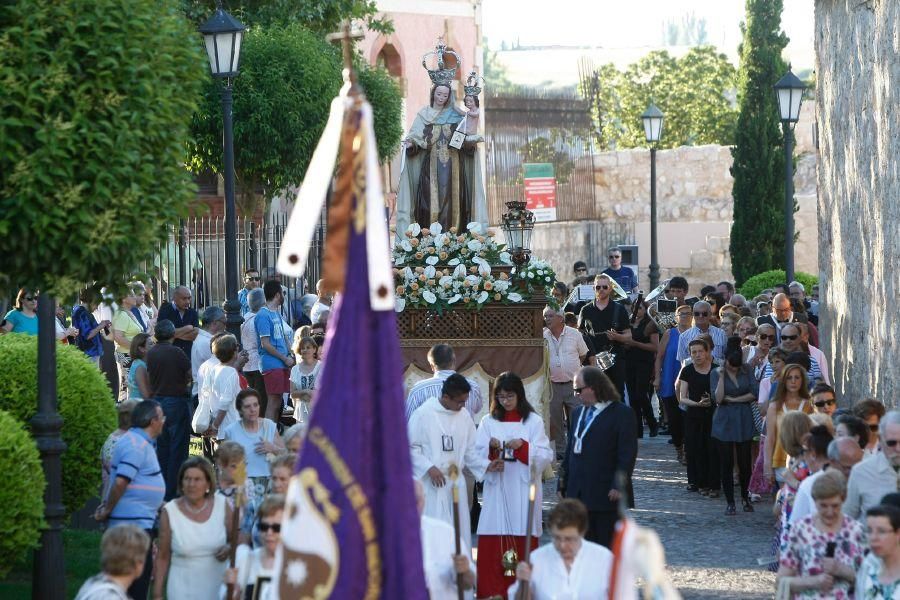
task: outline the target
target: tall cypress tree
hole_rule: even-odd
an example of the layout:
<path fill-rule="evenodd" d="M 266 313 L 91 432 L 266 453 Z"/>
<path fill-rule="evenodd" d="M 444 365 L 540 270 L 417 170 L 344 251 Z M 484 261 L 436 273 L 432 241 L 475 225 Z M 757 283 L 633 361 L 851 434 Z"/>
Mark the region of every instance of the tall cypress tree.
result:
<path fill-rule="evenodd" d="M 784 244 L 784 155 L 779 113 L 773 86 L 787 69 L 780 55 L 789 41 L 781 29 L 782 0 L 746 0 L 746 21 L 742 26 L 743 40 L 740 46 L 739 99 L 739 114 L 732 153 L 733 198 L 734 202 L 730 247 L 732 269 L 738 285 L 757 273 L 776 268 L 783 268 Z"/>

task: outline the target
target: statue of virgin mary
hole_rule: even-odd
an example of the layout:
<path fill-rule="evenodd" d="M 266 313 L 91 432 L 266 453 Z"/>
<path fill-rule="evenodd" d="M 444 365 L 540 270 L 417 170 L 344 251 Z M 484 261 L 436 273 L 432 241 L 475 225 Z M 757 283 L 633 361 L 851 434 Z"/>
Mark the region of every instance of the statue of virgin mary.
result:
<path fill-rule="evenodd" d="M 464 231 L 468 223 L 474 221 L 485 224 L 488 219 L 479 145 L 484 139 L 478 132 L 478 94 L 482 90 L 477 84 L 480 78 L 473 71 L 466 83 L 466 108 L 454 107 L 450 85 L 457 68 L 444 68 L 443 53 L 455 55 L 459 66 L 459 57 L 440 42 L 435 52 L 438 56 L 438 70 L 428 69 L 433 84 L 430 95 L 430 104 L 419 111 L 403 142 L 403 150 L 406 156 L 400 178 L 397 202 L 397 233 L 400 238 L 413 221 L 424 228 L 437 221 L 447 230 L 452 226 Z"/>

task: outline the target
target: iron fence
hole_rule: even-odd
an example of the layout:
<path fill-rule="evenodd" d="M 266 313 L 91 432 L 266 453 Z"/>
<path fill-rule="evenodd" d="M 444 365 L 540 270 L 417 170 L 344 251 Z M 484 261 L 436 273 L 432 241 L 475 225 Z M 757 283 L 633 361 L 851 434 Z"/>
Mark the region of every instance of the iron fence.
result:
<path fill-rule="evenodd" d="M 137 271 L 146 275 L 147 283 L 158 303 L 168 300 L 171 290 L 180 285 L 188 286 L 192 290 L 194 307 L 200 309 L 214 305 L 221 306 L 225 299 L 225 225 L 223 217 L 197 217 L 185 220 L 170 229 L 167 241 L 159 244 L 153 254 L 153 258 L 138 266 Z M 299 299 L 310 290 L 315 291 L 315 282 L 320 278 L 325 226 L 324 212 L 313 240 L 304 277 L 300 279 L 282 276 L 275 268 L 289 215 L 281 213 L 271 215 L 263 220 L 239 219 L 236 228 L 238 279 L 237 288 L 243 287 L 243 273 L 248 269 L 257 269 L 263 282 L 278 278 L 288 293 L 283 310 L 290 323 L 294 322 L 294 314 L 299 308 Z"/>

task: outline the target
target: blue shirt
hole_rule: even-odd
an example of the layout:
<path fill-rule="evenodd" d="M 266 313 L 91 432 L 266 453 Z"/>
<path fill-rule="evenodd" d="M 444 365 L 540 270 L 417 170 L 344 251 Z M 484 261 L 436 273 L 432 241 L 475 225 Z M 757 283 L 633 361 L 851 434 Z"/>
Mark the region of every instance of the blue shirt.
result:
<path fill-rule="evenodd" d="M 250 290 L 245 287 L 239 291 L 238 300 L 240 304 L 240 312 L 242 316 L 245 316 L 250 310 L 248 302 L 248 295 L 251 290 Z"/>
<path fill-rule="evenodd" d="M 143 429 L 134 427 L 120 437 L 114 448 L 111 466 L 111 481 L 115 482 L 117 476 L 129 480 L 126 489 L 113 509 L 109 519 L 109 526 L 133 524 L 143 529 L 153 529 L 158 512 L 164 501 L 165 485 L 157 457 L 155 443 Z"/>
<path fill-rule="evenodd" d="M 88 334 L 99 325 L 91 312 L 83 306 L 78 305 L 73 308 L 72 317 L 72 326 L 78 329 L 79 333 L 76 338 L 76 344 L 87 356 L 92 358 L 101 357 L 103 353 L 102 344 L 102 336 L 100 332 L 91 339 L 87 339 Z"/>
<path fill-rule="evenodd" d="M 638 286 L 638 281 L 633 270 L 629 267 L 623 266 L 619 269 L 615 270 L 608 268 L 602 271 L 602 273 L 608 275 L 620 285 L 625 292 L 630 292 Z"/>
<path fill-rule="evenodd" d="M 38 319 L 36 314 L 30 318 L 25 316 L 23 312 L 17 309 L 12 309 L 5 315 L 5 319 L 13 326 L 11 333 L 22 333 L 36 336 L 38 333 Z"/>
<path fill-rule="evenodd" d="M 275 369 L 286 368 L 282 361 L 268 352 L 261 343 L 261 338 L 267 336 L 271 345 L 285 357 L 288 353 L 287 342 L 283 322 L 280 315 L 264 306 L 257 314 L 255 321 L 259 345 L 260 369 L 263 372 Z"/>

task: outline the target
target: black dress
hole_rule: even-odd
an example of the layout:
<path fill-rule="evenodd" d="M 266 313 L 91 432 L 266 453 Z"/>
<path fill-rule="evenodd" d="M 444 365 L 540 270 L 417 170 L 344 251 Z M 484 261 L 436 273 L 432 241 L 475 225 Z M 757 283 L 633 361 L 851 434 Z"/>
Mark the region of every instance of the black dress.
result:
<path fill-rule="evenodd" d="M 637 435 L 640 439 L 643 435 L 643 422 L 645 418 L 650 430 L 651 437 L 655 437 L 658 429 L 658 424 L 651 405 L 651 388 L 656 354 L 652 351 L 629 346 L 625 354 L 626 381 L 629 403 L 636 415 Z M 646 317 L 631 327 L 632 339 L 637 342 L 646 343 L 650 342 L 652 333 L 656 331 L 655 326 L 649 317 Z"/>
<path fill-rule="evenodd" d="M 684 444 L 687 466 L 688 483 L 701 489 L 719 490 L 720 482 L 718 452 L 711 437 L 712 423 L 715 407 L 688 407 L 684 415 Z M 699 403 L 705 392 L 712 399 L 713 393 L 710 382 L 710 373 L 719 366 L 713 362 L 708 373 L 698 373 L 693 364 L 689 364 L 682 368 L 677 380 L 686 382 L 688 386 L 688 398 Z"/>

